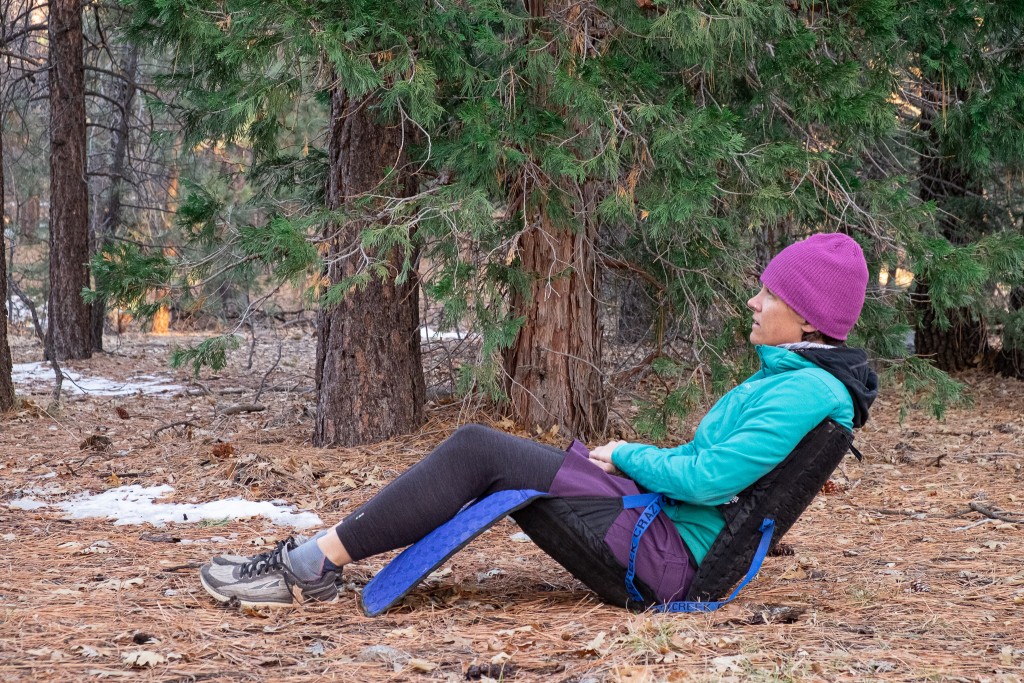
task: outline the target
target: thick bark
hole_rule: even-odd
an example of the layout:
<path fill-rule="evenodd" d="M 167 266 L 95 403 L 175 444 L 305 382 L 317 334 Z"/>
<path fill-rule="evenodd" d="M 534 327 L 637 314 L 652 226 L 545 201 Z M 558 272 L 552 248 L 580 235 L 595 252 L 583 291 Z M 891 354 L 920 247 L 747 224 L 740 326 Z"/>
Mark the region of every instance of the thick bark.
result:
<path fill-rule="evenodd" d="M 512 303 L 513 313 L 526 319 L 516 339 L 504 358 L 508 393 L 515 418 L 525 426 L 548 428 L 557 424 L 572 435 L 587 439 L 604 432 L 607 420 L 607 408 L 599 366 L 601 358 L 601 328 L 598 311 L 596 265 L 596 229 L 593 188 L 586 186 L 581 214 L 584 224 L 576 231 L 552 225 L 545 211 L 538 211 L 532 222 L 533 227 L 522 234 L 519 244 L 520 267 L 534 279 L 528 296 L 514 295 Z"/>
<path fill-rule="evenodd" d="M 575 232 L 567 226 L 553 224 L 545 206 L 534 206 L 525 217 L 531 227 L 520 235 L 518 247 L 521 269 L 533 279 L 528 297 L 515 292 L 512 302 L 513 315 L 525 319 L 513 344 L 505 353 L 506 387 L 514 418 L 525 426 L 548 428 L 557 425 L 570 434 L 587 440 L 604 432 L 607 422 L 607 405 L 600 371 L 602 331 L 598 310 L 598 284 L 596 261 L 597 225 L 596 221 L 597 189 L 593 183 L 569 184 L 563 189 L 576 197 L 581 224 Z M 563 1 L 527 0 L 526 9 L 532 17 L 544 17 L 565 10 L 568 3 Z M 547 85 L 537 84 L 542 94 Z"/>
<path fill-rule="evenodd" d="M 94 228 L 91 253 L 98 253 L 108 246 L 118 224 L 122 207 L 122 192 L 127 163 L 127 155 L 130 131 L 130 116 L 136 91 L 136 79 L 138 59 L 138 49 L 134 45 L 130 49 L 123 79 L 117 79 L 119 108 L 114 106 L 111 142 L 111 165 L 110 169 L 111 181 L 108 197 L 101 216 Z M 106 299 L 100 299 L 92 304 L 91 319 L 93 350 L 103 351 L 103 335 L 106 312 Z"/>
<path fill-rule="evenodd" d="M 5 238 L 0 230 L 0 298 L 5 304 L 0 310 L 0 411 L 8 411 L 14 407 L 14 389 L 12 381 L 12 359 L 8 341 L 8 320 L 6 304 L 8 300 L 8 277 Z M 3 146 L 2 133 L 0 133 L 0 227 L 6 226 L 7 222 L 4 215 L 5 203 L 5 193 L 3 163 Z"/>
<path fill-rule="evenodd" d="M 976 366 L 983 360 L 987 342 L 986 326 L 984 320 L 976 317 L 972 318 L 970 311 L 963 309 L 955 309 L 947 311 L 950 323 L 948 327 L 944 329 L 937 324 L 935 313 L 928 295 L 928 284 L 919 280 L 915 282 L 912 300 L 918 313 L 914 341 L 916 355 L 928 358 L 937 367 L 946 371 L 956 371 Z"/>
<path fill-rule="evenodd" d="M 920 198 L 925 201 L 934 201 L 942 213 L 938 220 L 944 237 L 954 244 L 963 245 L 977 238 L 982 229 L 982 218 L 971 209 L 972 197 L 980 196 L 981 188 L 947 156 L 941 153 L 940 140 L 934 124 L 937 112 L 924 108 L 921 117 L 921 130 L 928 135 L 929 149 L 920 159 Z M 987 331 L 984 319 L 978 314 L 966 309 L 953 309 L 945 312 L 951 323 L 944 330 L 937 322 L 929 292 L 928 283 L 919 275 L 915 281 L 912 299 L 918 315 L 915 332 L 915 353 L 928 359 L 939 368 L 946 371 L 955 371 L 978 365 L 983 358 L 987 343 Z"/>
<path fill-rule="evenodd" d="M 422 424 L 425 386 L 421 364 L 417 277 L 414 271 L 402 286 L 375 278 L 365 289 L 348 291 L 339 306 L 319 311 L 316 380 L 318 395 L 314 443 L 320 446 L 364 444 L 415 430 Z M 387 169 L 403 173 L 402 128 L 378 122 L 368 102 L 352 100 L 339 87 L 332 95 L 332 118 L 329 144 L 331 169 L 328 190 L 328 204 L 336 209 L 379 186 Z M 329 283 L 336 283 L 361 271 L 362 256 L 358 248 L 363 221 L 351 221 L 346 224 L 328 226 L 330 236 L 326 276 Z M 390 262 L 392 274 L 397 274 L 403 254 L 378 254 Z M 408 181 L 403 191 L 411 191 Z"/>
<path fill-rule="evenodd" d="M 90 285 L 87 263 L 89 256 L 88 195 L 86 179 L 86 140 L 82 16 L 81 0 L 53 0 L 49 6 L 49 40 L 50 64 L 48 81 L 50 100 L 50 247 L 48 323 L 47 335 L 57 360 L 91 357 L 92 347 L 91 307 L 84 302 L 81 292 Z"/>

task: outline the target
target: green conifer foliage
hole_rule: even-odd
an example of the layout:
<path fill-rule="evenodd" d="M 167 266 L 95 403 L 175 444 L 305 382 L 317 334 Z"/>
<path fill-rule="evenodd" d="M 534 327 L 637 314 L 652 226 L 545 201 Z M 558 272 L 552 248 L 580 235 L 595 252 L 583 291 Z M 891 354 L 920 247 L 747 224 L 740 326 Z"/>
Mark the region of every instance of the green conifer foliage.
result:
<path fill-rule="evenodd" d="M 175 87 L 188 145 L 209 139 L 235 139 L 251 148 L 254 162 L 248 173 L 259 209 L 247 224 L 224 219 L 225 207 L 206 186 L 181 208 L 196 240 L 233 245 L 218 268 L 258 264 L 280 278 L 301 278 L 322 268 L 318 241 L 325 225 L 360 220 L 364 267 L 318 292 L 320 303 L 331 304 L 377 277 L 403 282 L 420 255 L 424 292 L 443 307 L 447 326 L 474 325 L 483 335 L 477 363 L 462 366 L 461 387 L 505 396 L 508 358 L 519 339 L 539 339 L 531 307 L 545 296 L 568 296 L 570 282 L 588 282 L 588 296 L 599 297 L 597 272 L 605 267 L 636 274 L 657 293 L 658 335 L 650 355 L 663 388 L 661 403 L 641 406 L 645 430 L 657 434 L 699 399 L 693 372 L 706 369 L 711 388 L 722 391 L 751 366 L 752 356 L 734 354 L 749 330 L 745 305 L 763 265 L 779 248 L 814 231 L 845 231 L 863 244 L 873 274 L 907 267 L 932 286 L 932 311 L 979 305 L 970 295 L 980 284 L 1017 286 L 1019 219 L 1005 211 L 997 226 L 987 208 L 985 230 L 961 243 L 944 236 L 934 211 L 951 212 L 952 202 L 924 196 L 916 177 L 926 136 L 917 132 L 925 81 L 958 89 L 956 105 L 937 112 L 938 157 L 953 159 L 972 179 L 970 198 L 986 199 L 986 188 L 1021 159 L 1018 51 L 1010 48 L 1021 19 L 1008 4 L 957 5 L 866 0 L 855 3 L 711 1 L 558 3 L 448 2 L 262 2 L 231 0 L 213 9 L 195 0 L 132 0 L 131 36 L 174 54 L 165 86 Z M 314 144 L 301 154 L 284 146 L 298 106 L 324 106 L 336 87 L 368 105 L 374 116 L 412 131 L 404 142 L 414 193 L 383 184 L 376 193 L 327 210 L 325 153 Z M 912 303 L 904 291 L 873 286 L 854 342 L 863 342 L 892 369 L 934 387 L 921 363 L 901 363 Z M 608 374 L 594 380 L 570 369 L 566 379 L 587 405 L 555 409 L 550 421 L 583 433 L 596 427 Z M 549 241 L 546 269 L 526 248 Z M 597 343 L 577 362 L 603 367 Z M 408 256 L 395 267 L 374 256 L 396 250 Z"/>
<path fill-rule="evenodd" d="M 900 27 L 907 53 L 899 91 L 906 110 L 918 125 L 907 133 L 917 155 L 919 197 L 935 205 L 934 222 L 919 237 L 908 241 L 916 282 L 917 335 L 918 349 L 943 369 L 952 370 L 979 364 L 988 356 L 1001 355 L 1006 362 L 1020 343 L 1014 322 L 1019 316 L 1019 303 L 1004 294 L 1021 285 L 1024 260 L 1020 212 L 1013 197 L 1018 185 L 1014 179 L 1024 165 L 1024 58 L 1021 48 L 1021 27 L 1024 16 L 1024 6 L 1016 2 L 945 3 L 928 1 L 916 4 Z M 1002 352 L 991 348 L 992 335 L 1001 336 Z"/>

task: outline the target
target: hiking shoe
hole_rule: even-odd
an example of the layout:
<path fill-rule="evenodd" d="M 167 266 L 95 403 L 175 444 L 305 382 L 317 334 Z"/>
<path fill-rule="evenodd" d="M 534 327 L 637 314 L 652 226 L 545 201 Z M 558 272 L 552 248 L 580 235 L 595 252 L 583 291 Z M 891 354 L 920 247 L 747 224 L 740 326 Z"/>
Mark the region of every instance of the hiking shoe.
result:
<path fill-rule="evenodd" d="M 219 602 L 226 603 L 235 600 L 244 608 L 283 607 L 310 601 L 333 602 L 339 597 L 336 582 L 340 572 L 330 571 L 314 582 L 301 581 L 292 571 L 287 550 L 288 540 L 278 543 L 274 550 L 261 554 L 244 564 L 221 564 L 207 563 L 200 571 L 200 579 L 205 590 Z"/>
<path fill-rule="evenodd" d="M 235 554 L 227 554 L 213 557 L 210 562 L 212 565 L 242 565 L 266 559 L 277 549 L 276 548 L 259 553 L 253 556 L 243 556 Z M 296 547 L 306 542 L 309 538 L 301 534 L 296 536 L 290 536 L 283 541 L 286 551 L 290 551 Z"/>

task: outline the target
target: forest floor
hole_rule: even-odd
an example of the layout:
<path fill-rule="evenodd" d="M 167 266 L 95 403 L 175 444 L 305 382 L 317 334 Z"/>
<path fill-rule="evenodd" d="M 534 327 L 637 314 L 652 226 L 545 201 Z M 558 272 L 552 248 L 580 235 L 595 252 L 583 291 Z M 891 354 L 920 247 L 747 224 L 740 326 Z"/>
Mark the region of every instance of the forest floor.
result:
<path fill-rule="evenodd" d="M 1019 683 L 1024 679 L 1024 532 L 1024 513 L 1024 383 L 982 374 L 963 374 L 976 405 L 951 411 L 942 423 L 914 410 L 900 423 L 897 402 L 882 396 L 856 442 L 865 460 L 848 459 L 785 540 L 794 553 L 770 558 L 736 602 L 711 615 L 638 615 L 598 603 L 590 592 L 503 521 L 459 553 L 398 607 L 375 619 L 361 615 L 357 592 L 389 558 L 381 556 L 349 567 L 339 603 L 251 614 L 217 604 L 201 589 L 196 570 L 213 555 L 226 552 L 250 554 L 295 531 L 260 518 L 120 526 L 108 519 L 65 519 L 58 505 L 82 494 L 132 485 L 174 487 L 160 502 L 201 503 L 236 497 L 255 501 L 279 499 L 334 523 L 467 420 L 512 427 L 462 404 L 430 405 L 428 424 L 414 435 L 367 447 L 323 450 L 311 447 L 315 343 L 308 331 L 293 329 L 278 342 L 257 344 L 251 369 L 247 347 L 234 352 L 226 369 L 192 382 L 188 372 L 168 369 L 169 348 L 197 337 L 129 335 L 107 342 L 112 351 L 67 366 L 85 388 L 90 378 L 144 382 L 133 394 L 76 393 L 50 410 L 51 375 L 25 373 L 18 387 L 23 406 L 0 421 L 0 681 L 41 680 L 273 681 L 544 680 L 560 682 L 737 681 L 955 681 Z M 16 364 L 39 361 L 38 343 L 17 337 L 12 345 Z M 259 402 L 264 411 L 233 413 L 231 408 Z M 546 434 L 542 438 L 565 445 L 570 436 Z"/>

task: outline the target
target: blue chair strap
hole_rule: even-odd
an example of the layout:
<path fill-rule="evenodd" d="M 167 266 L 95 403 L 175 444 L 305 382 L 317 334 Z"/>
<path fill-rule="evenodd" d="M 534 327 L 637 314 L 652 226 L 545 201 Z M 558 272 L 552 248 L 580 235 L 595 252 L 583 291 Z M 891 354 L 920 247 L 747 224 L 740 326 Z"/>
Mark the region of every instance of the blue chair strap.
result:
<path fill-rule="evenodd" d="M 634 527 L 631 539 L 629 559 L 625 579 L 626 587 L 631 599 L 643 603 L 644 599 L 637 589 L 634 582 L 635 572 L 635 560 L 641 538 L 662 508 L 664 497 L 659 494 L 649 493 L 623 497 L 623 507 L 629 509 L 644 506 L 644 510 L 641 513 Z"/>
<path fill-rule="evenodd" d="M 757 574 L 770 547 L 775 525 L 774 519 L 765 518 L 760 526 L 761 538 L 753 559 L 745 577 L 725 600 L 704 602 L 694 601 L 675 601 L 656 605 L 652 608 L 658 612 L 681 612 L 686 613 L 715 611 L 733 600 L 739 593 Z M 635 562 L 640 540 L 667 500 L 660 494 L 649 493 L 623 497 L 623 507 L 629 509 L 643 506 L 645 507 L 634 527 L 625 582 L 631 599 L 643 603 L 644 599 L 635 586 Z"/>

